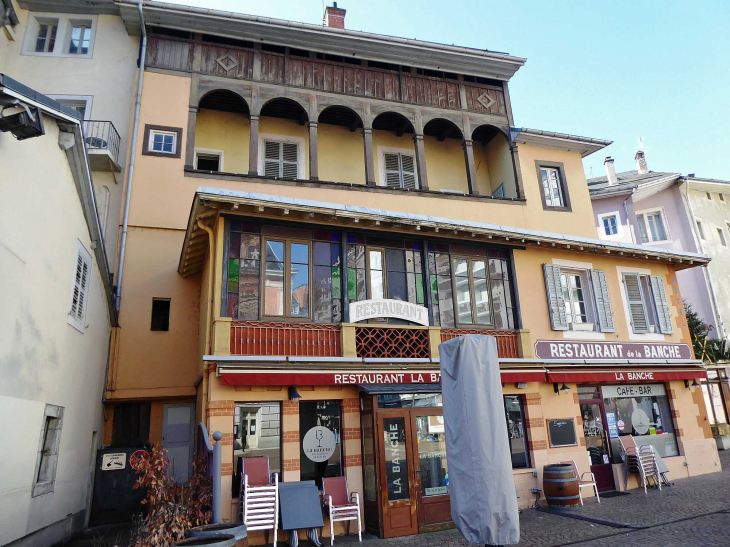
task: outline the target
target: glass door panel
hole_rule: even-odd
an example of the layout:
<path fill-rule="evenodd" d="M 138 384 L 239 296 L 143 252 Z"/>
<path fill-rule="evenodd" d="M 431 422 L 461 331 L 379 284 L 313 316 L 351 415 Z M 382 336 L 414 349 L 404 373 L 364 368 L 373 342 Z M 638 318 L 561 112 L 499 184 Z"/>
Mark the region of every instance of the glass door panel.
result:
<path fill-rule="evenodd" d="M 394 417 L 392 418 L 384 418 L 385 471 L 389 502 L 410 499 L 409 464 L 407 456 L 406 421 L 406 417 Z"/>
<path fill-rule="evenodd" d="M 416 421 L 416 429 L 420 479 L 420 493 L 422 497 L 448 494 L 448 471 L 444 430 L 443 416 L 417 416 Z"/>
<path fill-rule="evenodd" d="M 613 474 L 609 444 L 607 436 L 603 406 L 601 401 L 590 401 L 582 400 L 580 406 L 585 439 L 590 461 L 590 468 L 595 477 L 599 492 L 614 490 L 615 486 Z"/>

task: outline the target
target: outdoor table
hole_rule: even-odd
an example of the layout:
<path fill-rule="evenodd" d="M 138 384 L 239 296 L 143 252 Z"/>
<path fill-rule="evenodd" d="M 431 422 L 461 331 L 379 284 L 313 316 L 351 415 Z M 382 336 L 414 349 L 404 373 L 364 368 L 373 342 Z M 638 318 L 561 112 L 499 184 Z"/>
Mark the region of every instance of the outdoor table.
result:
<path fill-rule="evenodd" d="M 313 480 L 312 481 L 286 482 L 279 483 L 280 528 L 289 532 L 288 544 L 292 547 L 298 547 L 297 530 L 306 529 L 308 538 L 314 545 L 321 547 L 317 529 L 324 526 L 319 491 Z"/>

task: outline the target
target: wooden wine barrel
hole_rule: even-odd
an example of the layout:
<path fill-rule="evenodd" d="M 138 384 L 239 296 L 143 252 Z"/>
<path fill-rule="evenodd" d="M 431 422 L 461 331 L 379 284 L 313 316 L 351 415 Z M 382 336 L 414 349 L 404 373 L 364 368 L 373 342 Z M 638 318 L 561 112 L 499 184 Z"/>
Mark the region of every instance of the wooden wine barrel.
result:
<path fill-rule="evenodd" d="M 543 467 L 543 491 L 548 505 L 559 507 L 571 507 L 580 505 L 579 490 L 579 480 L 571 464 L 550 464 Z"/>

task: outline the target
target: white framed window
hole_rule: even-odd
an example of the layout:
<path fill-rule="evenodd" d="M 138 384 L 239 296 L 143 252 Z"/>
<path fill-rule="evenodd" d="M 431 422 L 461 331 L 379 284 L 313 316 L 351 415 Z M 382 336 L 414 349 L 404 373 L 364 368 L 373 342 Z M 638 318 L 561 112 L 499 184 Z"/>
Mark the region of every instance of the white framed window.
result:
<path fill-rule="evenodd" d="M 649 210 L 639 211 L 636 214 L 637 221 L 641 243 L 649 243 L 666 242 L 671 241 L 665 214 L 663 208 L 658 208 Z"/>
<path fill-rule="evenodd" d="M 701 220 L 697 220 L 696 223 L 698 231 L 699 238 L 702 240 L 706 240 L 706 239 L 703 222 Z"/>
<path fill-rule="evenodd" d="M 91 268 L 92 264 L 91 257 L 80 241 L 77 241 L 77 249 L 75 265 L 75 270 L 73 278 L 70 301 L 69 311 L 67 319 L 68 324 L 72 326 L 83 334 L 85 327 L 85 319 L 88 302 L 89 287 L 91 279 Z"/>
<path fill-rule="evenodd" d="M 654 333 L 669 334 L 673 333 L 672 319 L 669 307 L 669 302 L 662 277 L 638 272 L 623 272 L 622 277 L 624 288 L 624 294 L 628 308 L 630 325 L 634 334 Z"/>
<path fill-rule="evenodd" d="M 721 245 L 727 247 L 727 243 L 723 228 L 717 228 L 717 231 L 718 235 Z"/>
<path fill-rule="evenodd" d="M 559 169 L 551 167 L 541 167 L 540 170 L 541 181 L 545 206 L 550 207 L 565 207 L 562 185 Z"/>
<path fill-rule="evenodd" d="M 33 13 L 28 20 L 22 54 L 27 55 L 85 58 L 92 58 L 98 17 L 94 15 L 43 13 Z"/>
<path fill-rule="evenodd" d="M 73 109 L 82 114 L 84 120 L 88 120 L 91 119 L 91 112 L 93 100 L 93 96 L 77 95 L 61 95 L 49 94 L 48 96 L 63 105 Z"/>
<path fill-rule="evenodd" d="M 54 488 L 63 420 L 64 407 L 46 404 L 44 412 L 39 444 L 32 495 L 34 497 L 53 492 Z"/>
<path fill-rule="evenodd" d="M 219 172 L 224 171 L 224 151 L 222 150 L 198 148 L 195 148 L 195 157 L 194 168 L 199 170 Z"/>
<path fill-rule="evenodd" d="M 377 149 L 379 173 L 379 185 L 395 189 L 405 189 L 414 190 L 419 188 L 419 186 L 414 149 L 401 148 L 378 146 Z"/>
<path fill-rule="evenodd" d="M 618 211 L 613 211 L 598 215 L 597 218 L 599 235 L 601 239 L 619 239 L 623 237 L 623 228 L 620 215 Z"/>
<path fill-rule="evenodd" d="M 260 176 L 264 176 L 290 180 L 299 179 L 305 179 L 305 154 L 304 149 L 305 141 L 304 137 L 298 137 L 270 134 L 259 134 L 259 149 L 258 172 Z"/>
<path fill-rule="evenodd" d="M 165 154 L 176 154 L 177 146 L 177 132 L 172 132 L 157 130 L 150 130 L 148 145 L 148 151 Z"/>
<path fill-rule="evenodd" d="M 563 293 L 563 297 L 568 325 L 571 330 L 592 330 L 593 326 L 592 319 L 592 312 L 589 299 L 590 291 L 587 272 L 578 270 L 571 270 L 560 268 L 560 275 L 561 286 Z"/>

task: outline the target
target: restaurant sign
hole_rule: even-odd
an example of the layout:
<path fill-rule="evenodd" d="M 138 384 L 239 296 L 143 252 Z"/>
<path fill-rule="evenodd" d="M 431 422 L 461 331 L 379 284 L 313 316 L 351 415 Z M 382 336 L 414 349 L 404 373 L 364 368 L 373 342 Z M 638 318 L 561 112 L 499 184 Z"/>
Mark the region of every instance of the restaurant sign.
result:
<path fill-rule="evenodd" d="M 694 357 L 688 344 L 619 342 L 560 340 L 538 340 L 535 344 L 535 354 L 537 358 L 549 361 L 558 361 L 567 359 L 594 360 L 608 360 L 612 359 L 650 361 L 671 359 L 680 360 L 690 360 Z"/>
<path fill-rule="evenodd" d="M 354 302 L 349 303 L 349 318 L 352 323 L 373 319 L 390 318 L 394 318 L 408 321 L 425 326 L 429 326 L 429 318 L 428 309 L 423 306 L 404 301 L 391 299 L 373 299 Z"/>

